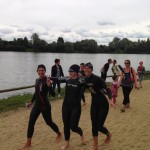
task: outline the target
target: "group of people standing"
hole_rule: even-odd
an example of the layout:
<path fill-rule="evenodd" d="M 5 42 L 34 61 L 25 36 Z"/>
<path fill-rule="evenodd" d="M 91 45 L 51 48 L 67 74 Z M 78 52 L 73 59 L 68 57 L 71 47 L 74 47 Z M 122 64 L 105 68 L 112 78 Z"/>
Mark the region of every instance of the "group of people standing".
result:
<path fill-rule="evenodd" d="M 123 95 L 123 101 L 122 105 L 121 112 L 125 112 L 125 108 L 130 108 L 130 100 L 129 96 L 134 86 L 137 89 L 142 88 L 142 82 L 145 72 L 145 67 L 143 65 L 143 61 L 140 61 L 137 69 L 137 73 L 133 67 L 131 67 L 131 63 L 130 60 L 126 60 L 125 59 L 124 64 L 126 66 L 122 67 L 119 65 L 117 65 L 117 61 L 115 60 L 108 59 L 108 61 L 103 67 L 101 70 L 101 78 L 102 78 L 106 81 L 107 72 L 111 63 L 113 63 L 112 67 L 111 69 L 113 74 L 112 79 L 113 80 L 110 87 L 112 95 L 112 100 L 114 104 L 116 104 L 116 100 L 118 92 L 118 88 L 121 86 L 122 87 Z M 137 75 L 138 75 L 139 86 L 137 83 Z"/>
<path fill-rule="evenodd" d="M 66 83 L 64 100 L 62 106 L 62 118 L 64 126 L 64 132 L 65 142 L 61 149 L 64 150 L 68 149 L 70 140 L 70 130 L 80 135 L 82 145 L 86 144 L 84 134 L 82 128 L 78 126 L 80 118 L 81 112 L 81 98 L 86 105 L 85 100 L 84 92 L 86 88 L 90 91 L 92 98 L 91 108 L 90 113 L 91 118 L 92 134 L 94 143 L 93 144 L 93 150 L 98 150 L 98 131 L 106 135 L 105 143 L 109 143 L 112 135 L 108 129 L 104 125 L 109 109 L 109 104 L 114 107 L 115 107 L 116 96 L 114 91 L 107 87 L 105 80 L 107 76 L 107 72 L 103 72 L 102 77 L 96 76 L 98 75 L 93 74 L 93 65 L 90 63 L 85 63 L 87 64 L 81 63 L 80 65 L 74 64 L 68 69 L 69 75 L 66 77 L 64 77 L 63 71 L 60 65 L 60 60 L 55 58 L 55 64 L 52 68 L 51 78 L 46 76 L 46 67 L 42 64 L 37 66 L 37 73 L 39 77 L 35 82 L 35 92 L 31 101 L 27 107 L 33 106 L 31 111 L 28 125 L 27 136 L 27 142 L 22 149 L 26 149 L 31 147 L 31 143 L 34 130 L 34 126 L 37 119 L 40 114 L 41 113 L 47 125 L 51 127 L 56 134 L 56 142 L 60 141 L 62 137 L 62 134 L 59 129 L 57 125 L 53 122 L 51 114 L 51 105 L 49 101 L 48 94 L 55 97 L 55 93 L 54 91 L 57 84 L 58 90 L 58 96 L 60 96 L 60 83 Z M 121 74 L 120 81 L 124 78 L 134 78 L 136 81 L 136 75 L 134 69 L 130 67 L 130 61 L 126 59 L 125 64 L 129 64 L 125 68 L 121 68 L 122 70 Z M 118 82 L 118 68 L 115 68 L 116 62 L 114 59 L 112 69 L 114 73 L 113 80 L 113 85 L 111 85 L 111 89 L 117 82 L 117 88 L 122 84 Z M 123 106 L 127 107 L 125 106 L 129 105 L 129 94 L 133 87 L 130 88 L 130 89 L 123 86 L 124 97 Z M 107 65 L 104 65 L 103 71 L 108 71 L 110 62 L 112 63 L 109 58 Z M 137 85 L 135 81 L 135 88 Z M 124 111 L 125 108 L 123 107 L 122 110 Z M 107 99 L 106 94 L 108 97 Z"/>

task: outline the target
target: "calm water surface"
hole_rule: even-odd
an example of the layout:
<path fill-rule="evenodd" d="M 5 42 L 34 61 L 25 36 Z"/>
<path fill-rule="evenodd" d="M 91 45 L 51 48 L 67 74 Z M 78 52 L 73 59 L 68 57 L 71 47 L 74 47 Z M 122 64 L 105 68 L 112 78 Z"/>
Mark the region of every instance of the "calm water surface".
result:
<path fill-rule="evenodd" d="M 63 68 L 65 76 L 66 75 L 68 75 L 68 68 L 73 64 L 79 64 L 82 62 L 87 63 L 85 62 L 90 62 L 93 64 L 94 68 L 94 73 L 98 75 L 100 75 L 100 68 L 106 63 L 109 58 L 117 60 L 118 64 L 123 65 L 125 59 L 130 59 L 133 67 L 137 68 L 139 61 L 144 61 L 144 64 L 146 68 L 146 70 L 150 70 L 150 55 L 146 54 L 147 55 L 135 54 L 72 54 L 50 53 L 43 53 L 21 52 L 0 52 L 0 90 L 9 88 L 13 88 L 17 87 L 30 85 L 34 84 L 36 78 L 38 77 L 36 71 L 38 63 L 39 64 L 43 64 L 46 66 L 47 70 L 46 74 L 49 75 L 51 72 L 51 68 L 53 64 L 54 66 L 54 60 L 55 58 L 59 58 L 61 60 L 61 64 Z M 18 94 L 25 93 L 29 93 L 27 92 L 33 93 L 34 89 L 32 87 L 32 89 L 3 93 L 0 94 L 0 98 L 2 98 Z M 108 76 L 112 74 L 110 69 L 108 73 Z M 112 79 L 106 79 L 110 81 Z"/>

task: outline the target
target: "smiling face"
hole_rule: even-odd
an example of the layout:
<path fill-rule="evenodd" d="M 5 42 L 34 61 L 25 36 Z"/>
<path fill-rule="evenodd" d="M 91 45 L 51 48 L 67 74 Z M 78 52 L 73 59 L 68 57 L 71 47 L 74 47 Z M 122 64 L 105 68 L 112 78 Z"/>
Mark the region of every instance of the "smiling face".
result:
<path fill-rule="evenodd" d="M 46 71 L 45 72 L 44 68 L 40 67 L 41 68 L 38 68 L 37 72 L 39 76 L 39 78 L 44 78 Z"/>
<path fill-rule="evenodd" d="M 88 77 L 92 75 L 92 70 L 89 66 L 85 66 L 85 67 L 84 71 L 86 76 Z"/>

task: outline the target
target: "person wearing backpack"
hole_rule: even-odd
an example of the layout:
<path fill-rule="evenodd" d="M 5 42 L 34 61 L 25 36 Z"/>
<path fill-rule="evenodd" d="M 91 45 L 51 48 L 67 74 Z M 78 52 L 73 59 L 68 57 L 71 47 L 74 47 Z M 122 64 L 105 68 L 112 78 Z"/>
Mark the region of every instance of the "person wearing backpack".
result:
<path fill-rule="evenodd" d="M 125 112 L 125 108 L 130 108 L 130 97 L 129 97 L 131 92 L 133 88 L 133 86 L 136 88 L 138 88 L 137 84 L 137 80 L 136 73 L 133 67 L 131 67 L 131 63 L 130 60 L 125 60 L 124 65 L 125 63 L 125 68 L 123 68 L 121 73 L 119 82 L 118 87 L 121 86 L 122 86 L 123 96 L 124 96 L 123 101 L 122 105 L 123 103 L 123 105 L 121 109 L 121 112 Z"/>

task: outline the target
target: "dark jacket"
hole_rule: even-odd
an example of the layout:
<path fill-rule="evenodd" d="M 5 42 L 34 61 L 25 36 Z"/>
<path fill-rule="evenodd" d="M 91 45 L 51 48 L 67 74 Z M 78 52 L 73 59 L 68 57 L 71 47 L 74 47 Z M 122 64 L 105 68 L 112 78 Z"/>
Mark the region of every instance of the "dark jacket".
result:
<path fill-rule="evenodd" d="M 56 77 L 57 75 L 57 68 L 55 64 L 53 67 L 52 65 L 51 72 L 51 77 Z M 62 69 L 61 65 L 59 65 L 60 73 L 60 77 L 64 77 L 63 69 Z"/>

